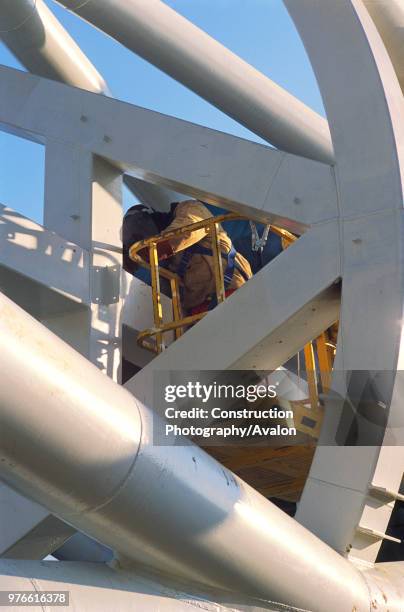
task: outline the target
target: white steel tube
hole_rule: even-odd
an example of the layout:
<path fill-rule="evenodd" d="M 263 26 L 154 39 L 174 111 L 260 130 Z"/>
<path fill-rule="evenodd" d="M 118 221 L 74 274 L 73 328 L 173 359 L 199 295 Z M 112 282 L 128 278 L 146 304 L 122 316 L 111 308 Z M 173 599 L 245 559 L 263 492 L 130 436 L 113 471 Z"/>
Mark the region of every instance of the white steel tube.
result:
<path fill-rule="evenodd" d="M 282 150 L 327 163 L 333 163 L 334 157 L 328 123 L 315 112 L 211 37 L 159 0 L 56 0 L 62 5 L 74 12 L 189 88 L 264 139 Z"/>
<path fill-rule="evenodd" d="M 29 71 L 42 77 L 55 80 L 96 93 L 111 95 L 108 85 L 79 47 L 42 0 L 4 0 L 0 5 L 0 37 L 18 59 Z M 127 186 L 142 203 L 161 209 L 169 209 L 170 203 L 177 200 L 179 196 L 162 187 L 128 177 Z"/>
<path fill-rule="evenodd" d="M 364 0 L 364 3 L 370 14 L 381 36 L 392 61 L 395 70 L 402 89 L 404 92 L 404 0 Z"/>
<path fill-rule="evenodd" d="M 13 53 L 28 70 L 43 77 L 61 81 L 71 85 L 97 93 L 109 94 L 109 90 L 104 80 L 92 64 L 42 0 L 3 0 L 0 4 L 0 37 Z"/>
<path fill-rule="evenodd" d="M 111 567 L 100 563 L 76 562 L 33 561 L 0 559 L 0 592 L 14 593 L 20 591 L 29 591 L 31 595 L 31 602 L 36 599 L 45 602 L 41 605 L 34 606 L 34 610 L 56 611 L 60 608 L 47 603 L 44 592 L 69 593 L 69 605 L 62 609 L 79 612 L 201 612 L 208 610 L 212 612 L 234 612 L 238 610 L 245 612 L 262 612 L 286 610 L 283 606 L 246 598 L 239 598 L 227 591 L 199 589 L 197 585 L 185 585 L 158 575 L 143 571 L 137 575 L 135 571 L 122 570 L 117 563 L 112 563 Z M 13 612 L 27 612 L 27 603 L 19 603 L 15 594 L 13 606 L 8 609 Z M 287 607 L 287 612 L 305 612 L 300 609 Z M 2 599 L 10 600 L 3 594 Z"/>
<path fill-rule="evenodd" d="M 59 609 L 46 602 L 46 591 L 61 593 L 69 593 L 69 605 L 62 609 L 84 612 L 109 612 L 113 611 L 130 612 L 195 612 L 201 612 L 201 597 L 187 593 L 186 600 L 182 601 L 178 596 L 178 591 L 159 584 L 147 577 L 115 569 L 100 563 L 60 562 L 47 561 L 43 562 L 29 561 L 19 561 L 0 559 L 0 589 L 7 592 L 30 591 L 32 599 L 37 598 L 45 603 L 35 606 L 33 610 L 54 610 Z M 27 603 L 18 605 L 16 595 L 12 608 L 13 612 L 27 612 Z M 220 606 L 214 608 L 218 612 L 234 612 L 234 607 Z M 254 606 L 254 611 L 260 610 Z"/>
<path fill-rule="evenodd" d="M 151 411 L 124 389 L 99 372 L 97 368 L 0 293 L 0 477 L 16 489 L 47 507 L 51 512 L 85 533 L 118 551 L 123 557 L 190 580 L 260 598 L 282 602 L 316 612 L 369 612 L 369 595 L 364 579 L 356 568 L 321 541 L 196 446 L 158 446 L 153 444 Z"/>

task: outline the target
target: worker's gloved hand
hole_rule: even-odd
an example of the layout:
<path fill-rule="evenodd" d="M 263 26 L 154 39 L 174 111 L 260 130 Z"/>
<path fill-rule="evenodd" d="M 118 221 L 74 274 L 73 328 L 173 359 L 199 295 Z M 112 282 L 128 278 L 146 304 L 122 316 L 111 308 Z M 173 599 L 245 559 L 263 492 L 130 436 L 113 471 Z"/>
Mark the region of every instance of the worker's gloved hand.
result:
<path fill-rule="evenodd" d="M 174 255 L 174 252 L 171 245 L 168 241 L 164 241 L 166 242 L 161 242 L 157 244 L 157 250 L 159 262 L 167 259 Z M 149 262 L 149 248 L 145 247 L 138 252 L 141 257 L 146 261 Z"/>

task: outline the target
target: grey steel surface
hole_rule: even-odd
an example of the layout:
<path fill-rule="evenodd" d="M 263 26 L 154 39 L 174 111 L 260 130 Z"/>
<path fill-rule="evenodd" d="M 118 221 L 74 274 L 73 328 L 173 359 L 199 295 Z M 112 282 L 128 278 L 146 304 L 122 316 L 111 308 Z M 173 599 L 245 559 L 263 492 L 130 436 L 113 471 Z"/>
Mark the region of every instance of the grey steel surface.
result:
<path fill-rule="evenodd" d="M 82 612 L 162 612 L 257 612 L 309 612 L 309 611 L 268 601 L 264 602 L 245 597 L 239 597 L 233 593 L 217 590 L 210 590 L 198 585 L 172 580 L 165 576 L 161 576 L 148 572 L 141 572 L 130 570 L 124 571 L 116 564 L 110 567 L 98 563 L 64 562 L 57 563 L 50 561 L 39 563 L 19 561 L 0 560 L 0 590 L 23 590 L 41 592 L 45 590 L 70 591 L 70 608 Z M 12 610 L 28 612 L 26 607 L 16 607 Z M 57 611 L 67 609 L 57 607 Z"/>
<path fill-rule="evenodd" d="M 49 162 L 53 178 L 52 201 L 59 197 L 63 203 L 54 213 L 54 226 L 58 220 L 61 227 L 69 224 L 68 215 L 74 213 L 70 199 L 74 204 L 84 196 L 78 189 L 86 176 L 90 175 L 92 155 L 98 155 L 121 169 L 138 177 L 203 200 L 224 205 L 230 209 L 264 220 L 269 219 L 291 229 L 304 230 L 308 226 L 338 217 L 338 201 L 333 167 L 281 151 L 145 109 L 10 69 L 0 66 L 0 90 L 3 102 L 0 108 L 0 121 L 6 126 L 19 125 L 21 137 L 27 134 L 41 135 L 53 150 L 60 166 L 66 159 L 68 173 L 66 177 L 57 172 L 51 158 Z M 87 208 L 78 212 L 85 221 L 91 204 L 87 203 Z M 86 188 L 90 192 L 90 176 L 82 191 Z"/>
<path fill-rule="evenodd" d="M 107 95 L 111 95 L 108 85 L 79 47 L 42 0 L 3 0 L 0 9 L 0 38 L 24 66 L 32 73 L 90 91 Z M 159 208 L 168 208 L 170 202 L 175 201 L 179 195 L 158 186 L 154 186 L 143 181 L 129 177 L 127 186 L 141 202 Z"/>
<path fill-rule="evenodd" d="M 227 491 L 219 466 L 196 448 L 159 449 L 151 445 L 151 372 L 167 363 L 204 363 L 208 339 L 228 350 L 214 352 L 218 367 L 232 365 L 233 348 L 239 362 L 266 359 L 268 351 L 285 335 L 289 337 L 282 350 L 291 350 L 303 321 L 316 326 L 307 316 L 314 299 L 326 321 L 337 301 L 330 295 L 329 284 L 343 276 L 341 325 L 336 368 L 397 369 L 403 362 L 402 321 L 402 200 L 403 102 L 395 71 L 371 19 L 359 0 L 324 0 L 320 10 L 317 0 L 286 0 L 316 69 L 329 117 L 336 157 L 335 172 L 329 166 L 257 147 L 203 129 L 120 105 L 122 121 L 108 121 L 108 111 L 118 109 L 117 103 L 2 70 L 3 121 L 12 130 L 20 128 L 60 146 L 60 159 L 66 159 L 66 147 L 84 154 L 89 185 L 94 152 L 142 177 L 216 201 L 224 196 L 231 208 L 274 217 L 284 215 L 289 223 L 316 225 L 268 271 L 265 280 L 278 279 L 278 291 L 269 323 L 261 313 L 249 330 L 250 354 L 243 354 L 242 333 L 223 344 L 226 315 L 242 316 L 258 296 L 252 282 L 142 372 L 128 385 L 148 406 L 139 404 L 96 372 L 6 300 L 2 301 L 2 352 L 0 365 L 8 383 L 0 391 L 4 428 L 2 473 L 13 486 L 45 504 L 56 514 L 120 551 L 122 562 L 143 561 L 163 572 L 169 563 L 176 574 L 218 586 L 224 586 L 318 610 L 401 610 L 402 564 L 381 566 L 361 572 L 293 521 L 289 521 L 237 478 Z M 344 449 L 319 447 L 297 517 L 344 554 L 354 544 L 353 554 L 372 560 L 378 549 L 363 536 L 367 533 L 383 533 L 389 518 L 389 504 L 369 502 L 369 484 L 398 491 L 403 469 L 401 409 L 402 391 L 398 384 L 392 387 L 391 415 L 383 447 Z M 131 42 L 133 33 L 147 33 L 146 41 L 140 35 L 137 51 L 195 90 L 193 71 L 197 65 L 206 69 L 208 53 L 195 57 L 192 42 L 202 40 L 190 24 L 159 2 L 63 2 L 123 41 Z M 288 109 L 282 108 L 283 93 L 270 85 L 274 98 L 264 111 L 272 116 L 271 137 L 278 130 L 279 145 L 308 157 L 323 158 L 325 140 L 295 126 L 300 104 L 292 100 Z M 99 195 L 95 212 L 116 206 L 115 188 L 109 189 L 120 171 L 98 161 Z M 294 278 L 297 296 L 286 286 L 287 270 L 299 270 L 315 252 L 319 276 L 306 282 Z M 262 115 L 241 96 L 237 118 L 262 130 Z M 159 133 L 159 143 L 177 142 L 174 156 L 147 144 L 150 133 Z M 85 248 L 104 235 L 97 213 L 95 230 L 88 221 Z M 202 38 L 211 60 L 230 57 L 210 39 Z M 201 78 L 205 96 L 212 100 L 225 71 L 221 69 L 211 85 Z M 28 2 L 8 30 L 28 24 L 33 4 Z M 227 109 L 224 93 L 237 93 L 236 83 L 228 82 L 215 103 Z M 324 436 L 332 436 L 335 416 L 328 412 Z M 100 459 L 111 479 L 102 478 L 95 466 Z M 192 172 L 197 167 L 209 168 L 211 177 Z M 197 146 L 207 137 L 208 149 L 201 154 Z M 253 169 L 247 182 L 243 172 L 248 162 Z M 167 32 L 163 45 L 166 55 L 155 41 Z M 61 186 L 54 179 L 52 203 Z M 275 367 L 284 353 L 271 354 Z M 95 118 L 95 128 L 81 118 Z M 318 123 L 310 111 L 310 128 Z M 178 74 L 179 59 L 188 58 Z M 303 189 L 303 207 L 296 191 Z M 226 161 L 231 149 L 233 169 Z M 60 111 L 57 121 L 51 105 Z M 398 445 L 387 444 L 393 435 Z M 137 115 L 134 131 L 130 119 Z M 324 191 L 316 194 L 320 180 Z M 387 48 L 390 39 L 382 32 Z M 102 5 L 104 13 L 92 10 Z"/>
<path fill-rule="evenodd" d="M 322 0 L 320 10 L 318 0 L 286 0 L 286 4 L 306 47 L 319 83 L 330 124 L 336 157 L 336 179 L 339 198 L 340 231 L 339 238 L 342 284 L 340 327 L 334 368 L 336 372 L 362 370 L 394 372 L 403 369 L 403 340 L 402 319 L 404 295 L 403 246 L 404 100 L 391 60 L 370 16 L 361 0 Z M 326 406 L 326 415 L 321 437 L 297 513 L 297 518 L 337 550 L 368 562 L 374 561 L 387 528 L 392 507 L 387 502 L 376 504 L 368 489 L 371 483 L 384 486 L 394 491 L 399 491 L 404 469 L 404 430 L 402 416 L 402 390 L 399 377 L 392 378 L 386 398 L 388 417 L 382 445 L 338 447 L 333 442 L 340 413 Z M 338 392 L 347 393 L 343 375 L 334 379 L 334 387 Z"/>
<path fill-rule="evenodd" d="M 84 3 L 76 0 L 60 0 L 60 4 L 71 10 L 180 82 L 279 149 L 327 163 L 333 163 L 334 157 L 327 121 L 279 86 L 159 0 L 88 0 Z"/>
<path fill-rule="evenodd" d="M 375 24 L 382 38 L 393 64 L 402 89 L 404 91 L 404 4 L 403 0 L 363 0 L 365 5 Z"/>
<path fill-rule="evenodd" d="M 101 374 L 94 366 L 6 298 L 0 295 L 0 365 L 3 381 L 0 390 L 1 417 L 0 438 L 0 475 L 13 487 L 43 504 L 52 512 L 75 527 L 116 550 L 125 558 L 137 561 L 163 572 L 167 570 L 186 579 L 264 599 L 276 600 L 309 609 L 342 612 L 356 605 L 358 612 L 368 611 L 368 592 L 360 573 L 342 557 L 195 446 L 158 447 L 152 444 L 152 412 L 126 391 Z M 312 599 L 320 590 L 322 594 L 322 609 Z M 24 376 L 16 380 L 24 363 Z"/>
<path fill-rule="evenodd" d="M 32 72 L 51 79 L 61 80 L 71 85 L 99 93 L 108 95 L 109 91 L 104 80 L 85 55 L 42 0 L 2 0 L 0 8 L 0 37 L 22 63 Z"/>

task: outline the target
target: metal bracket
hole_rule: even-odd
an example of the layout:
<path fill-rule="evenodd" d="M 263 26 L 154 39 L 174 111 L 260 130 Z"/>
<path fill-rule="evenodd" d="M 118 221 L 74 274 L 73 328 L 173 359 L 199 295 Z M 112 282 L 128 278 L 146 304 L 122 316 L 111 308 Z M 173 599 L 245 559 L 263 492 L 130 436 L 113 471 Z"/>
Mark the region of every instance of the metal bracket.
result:
<path fill-rule="evenodd" d="M 372 495 L 378 494 L 382 496 L 390 498 L 394 500 L 404 501 L 404 495 L 381 486 L 372 484 L 369 487 L 369 493 Z"/>
<path fill-rule="evenodd" d="M 120 268 L 119 264 L 114 266 L 93 266 L 91 276 L 91 299 L 92 303 L 107 305 L 113 304 L 119 302 L 120 288 Z"/>
<path fill-rule="evenodd" d="M 401 544 L 401 540 L 392 536 L 386 534 L 380 531 L 365 527 L 359 525 L 357 528 L 357 531 L 364 534 L 377 539 L 381 539 L 390 541 L 396 543 Z"/>

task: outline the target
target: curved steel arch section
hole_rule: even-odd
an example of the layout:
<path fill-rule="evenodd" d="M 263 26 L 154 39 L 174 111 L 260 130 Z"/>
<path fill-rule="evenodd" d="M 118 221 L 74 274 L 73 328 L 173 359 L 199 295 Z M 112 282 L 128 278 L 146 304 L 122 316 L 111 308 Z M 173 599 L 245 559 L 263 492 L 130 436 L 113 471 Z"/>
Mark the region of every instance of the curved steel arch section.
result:
<path fill-rule="evenodd" d="M 330 126 L 336 158 L 335 170 L 339 200 L 339 237 L 341 257 L 342 285 L 341 321 L 335 366 L 334 389 L 345 391 L 351 371 L 388 372 L 383 392 L 389 412 L 379 444 L 364 446 L 337 446 L 335 436 L 342 411 L 329 403 L 323 430 L 296 518 L 340 552 L 371 561 L 375 560 L 391 514 L 393 493 L 399 490 L 404 467 L 404 435 L 399 399 L 402 383 L 397 373 L 402 360 L 402 317 L 404 293 L 403 284 L 403 169 L 404 165 L 403 96 L 396 75 L 383 43 L 361 0 L 298 0 L 285 0 L 286 6 L 300 33 L 317 76 Z M 377 498 L 374 493 L 383 489 L 393 492 L 390 497 Z"/>

